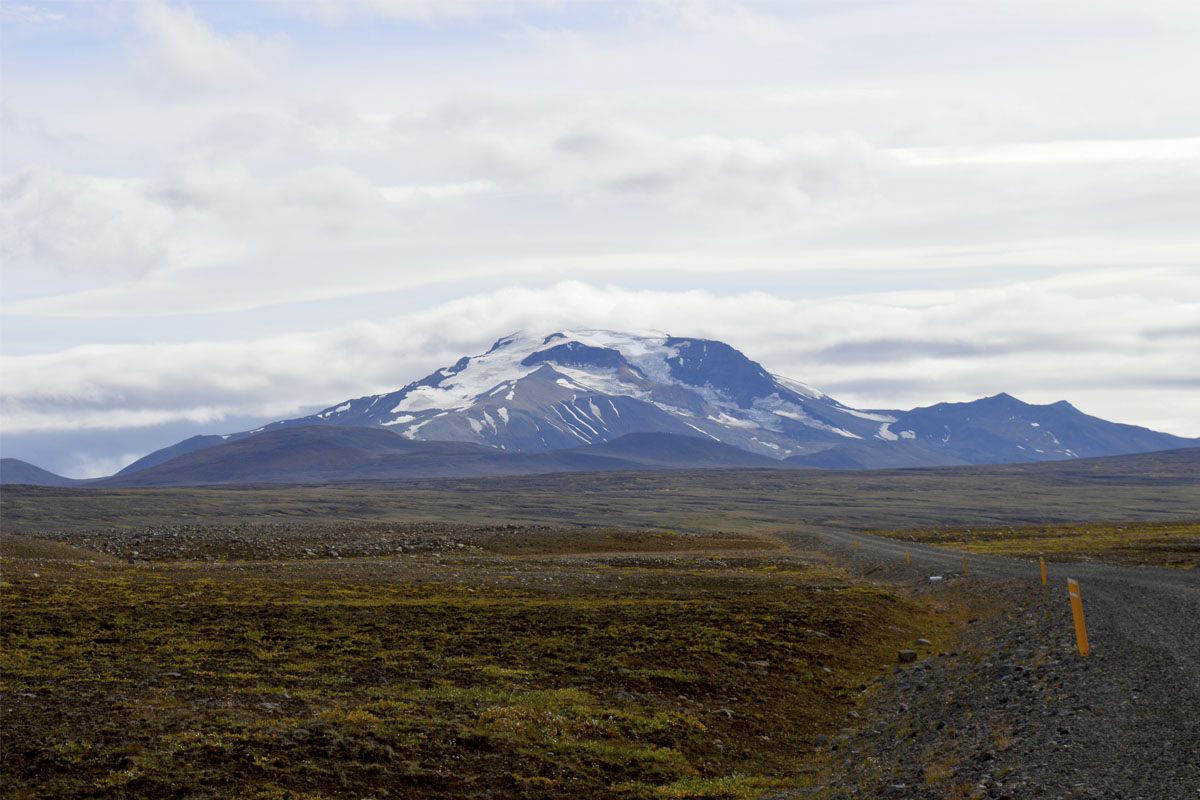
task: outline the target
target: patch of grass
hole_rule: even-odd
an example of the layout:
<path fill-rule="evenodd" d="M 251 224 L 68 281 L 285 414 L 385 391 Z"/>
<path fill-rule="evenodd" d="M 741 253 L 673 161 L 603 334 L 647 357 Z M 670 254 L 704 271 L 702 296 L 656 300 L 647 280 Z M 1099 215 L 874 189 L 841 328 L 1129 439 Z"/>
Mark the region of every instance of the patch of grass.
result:
<path fill-rule="evenodd" d="M 765 778 L 740 775 L 733 775 L 714 778 L 708 778 L 693 776 L 682 778 L 668 785 L 656 786 L 635 783 L 623 785 L 615 788 L 654 798 L 666 798 L 670 800 L 689 800 L 703 798 L 720 798 L 724 800 L 750 800 L 761 797 L 764 792 L 774 787 L 776 783 Z"/>
<path fill-rule="evenodd" d="M 0 750 L 8 798 L 62 797 L 455 798 L 469 797 L 744 798 L 796 782 L 817 734 L 834 731 L 870 679 L 888 668 L 900 643 L 947 627 L 928 604 L 838 575 L 771 547 L 696 556 L 692 547 L 674 556 L 652 541 L 649 554 L 611 555 L 610 544 L 596 540 L 589 558 L 579 554 L 511 555 L 474 551 L 314 564 L 302 561 L 82 565 L 72 560 L 6 558 L 0 594 L 0 694 L 5 728 Z"/>
<path fill-rule="evenodd" d="M 867 533 L 918 543 L 941 546 L 964 551 L 1032 559 L 1042 557 L 1049 561 L 1095 561 L 1120 565 L 1160 566 L 1190 569 L 1200 566 L 1200 521 L 1177 522 L 1096 522 L 1067 524 L 988 527 L 945 527 L 901 530 L 872 530 Z"/>

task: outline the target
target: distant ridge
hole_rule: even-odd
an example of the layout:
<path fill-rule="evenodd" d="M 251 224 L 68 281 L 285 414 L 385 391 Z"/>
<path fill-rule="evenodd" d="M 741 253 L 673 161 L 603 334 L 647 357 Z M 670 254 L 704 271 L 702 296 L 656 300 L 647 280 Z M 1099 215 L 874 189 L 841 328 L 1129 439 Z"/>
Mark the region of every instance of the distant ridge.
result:
<path fill-rule="evenodd" d="M 1178 437 L 1127 424 L 1115 423 L 1082 413 L 1065 401 L 1044 405 L 1028 404 L 1006 393 L 963 403 L 941 403 L 908 411 L 886 412 L 895 418 L 879 430 L 887 441 L 859 441 L 840 443 L 816 452 L 787 458 L 792 465 L 832 469 L 847 469 L 1031 462 L 1127 454 L 1196 446 L 1200 440 Z"/>
<path fill-rule="evenodd" d="M 28 485 L 62 487 L 75 486 L 88 483 L 90 481 L 67 478 L 40 468 L 27 462 L 13 458 L 1 458 L 0 463 L 0 485 Z"/>
<path fill-rule="evenodd" d="M 780 462 L 710 440 L 673 434 L 632 434 L 609 443 L 533 453 L 514 453 L 472 443 L 412 441 L 384 429 L 354 427 L 310 426 L 266 432 L 183 454 L 150 467 L 94 482 L 99 487 L 135 487 L 208 485 L 235 483 L 315 483 L 438 477 L 459 477 L 589 471 L 728 468 L 781 468 Z"/>

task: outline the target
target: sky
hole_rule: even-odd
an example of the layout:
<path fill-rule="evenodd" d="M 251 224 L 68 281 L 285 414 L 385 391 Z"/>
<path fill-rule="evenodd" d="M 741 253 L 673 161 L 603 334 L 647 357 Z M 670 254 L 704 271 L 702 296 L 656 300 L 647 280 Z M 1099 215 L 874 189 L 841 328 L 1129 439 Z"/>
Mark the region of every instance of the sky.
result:
<path fill-rule="evenodd" d="M 856 408 L 904 409 L 1007 392 L 1033 404 L 1067 400 L 1086 413 L 1186 436 L 1200 436 L 1200 7 L 1194 0 L 788 0 L 784 3 L 696 0 L 241 0 L 234 2 L 0 2 L 0 452 L 75 478 L 109 474 L 143 454 L 195 434 L 237 431 L 402 386 L 514 332 L 600 327 L 722 339 L 774 372 L 807 383 Z"/>

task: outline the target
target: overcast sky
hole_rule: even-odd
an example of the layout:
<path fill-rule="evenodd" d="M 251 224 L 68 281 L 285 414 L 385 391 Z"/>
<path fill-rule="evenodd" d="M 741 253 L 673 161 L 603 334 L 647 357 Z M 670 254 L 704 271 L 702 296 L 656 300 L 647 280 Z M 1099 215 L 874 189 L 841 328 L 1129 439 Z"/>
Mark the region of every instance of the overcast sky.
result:
<path fill-rule="evenodd" d="M 906 408 L 1007 392 L 1034 403 L 1068 400 L 1088 414 L 1200 437 L 1200 2 L 1192 0 L 788 0 L 781 2 L 476 0 L 240 0 L 225 2 L 1 2 L 0 223 L 3 453 L 76 477 L 109 473 L 148 451 L 200 432 L 228 432 L 401 386 L 519 329 L 647 329 L 725 340 L 774 372 L 806 382 L 857 408 Z"/>

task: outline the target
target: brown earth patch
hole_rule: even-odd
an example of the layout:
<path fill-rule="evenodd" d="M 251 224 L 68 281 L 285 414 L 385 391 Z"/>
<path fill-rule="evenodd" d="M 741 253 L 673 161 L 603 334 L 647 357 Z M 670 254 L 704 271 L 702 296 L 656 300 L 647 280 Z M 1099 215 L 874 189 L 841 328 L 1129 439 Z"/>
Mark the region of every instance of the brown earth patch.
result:
<path fill-rule="evenodd" d="M 1124 566 L 1160 566 L 1190 569 L 1200 566 L 1200 521 L 1173 521 L 1169 522 L 1093 522 L 1062 524 L 972 527 L 958 526 L 899 530 L 872 530 L 867 533 L 918 543 L 936 545 L 964 551 L 1031 559 L 1042 558 L 1050 562 L 1093 561 Z"/>

